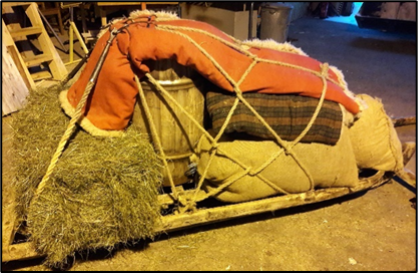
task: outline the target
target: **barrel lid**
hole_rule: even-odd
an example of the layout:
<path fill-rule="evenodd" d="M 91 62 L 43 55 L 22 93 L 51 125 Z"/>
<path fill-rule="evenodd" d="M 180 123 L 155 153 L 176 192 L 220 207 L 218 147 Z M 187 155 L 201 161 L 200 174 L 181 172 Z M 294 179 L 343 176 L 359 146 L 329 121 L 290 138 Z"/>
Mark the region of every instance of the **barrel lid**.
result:
<path fill-rule="evenodd" d="M 277 2 L 270 2 L 262 4 L 262 8 L 266 8 L 278 10 L 288 10 L 293 9 L 293 6 L 288 5 L 283 3 Z"/>

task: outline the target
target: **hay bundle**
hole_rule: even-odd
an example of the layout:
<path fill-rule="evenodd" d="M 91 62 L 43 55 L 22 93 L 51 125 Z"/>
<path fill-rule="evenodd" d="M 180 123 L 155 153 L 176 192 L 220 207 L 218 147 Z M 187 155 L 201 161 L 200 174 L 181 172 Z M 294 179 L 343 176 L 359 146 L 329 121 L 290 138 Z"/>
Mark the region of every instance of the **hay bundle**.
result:
<path fill-rule="evenodd" d="M 17 213 L 22 221 L 27 221 L 28 234 L 40 252 L 47 254 L 46 264 L 59 267 L 66 263 L 67 256 L 72 256 L 76 251 L 100 248 L 111 248 L 118 243 L 124 243 L 129 240 L 153 237 L 156 224 L 159 220 L 159 206 L 157 201 L 158 189 L 162 179 L 160 161 L 146 138 L 137 132 L 129 129 L 123 138 L 97 138 L 79 130 L 74 135 L 43 192 L 37 199 L 30 203 L 36 188 L 43 176 L 59 141 L 68 123 L 68 118 L 62 113 L 58 100 L 59 86 L 49 90 L 42 90 L 31 93 L 26 107 L 17 114 L 13 122 L 14 134 L 14 162 L 15 186 L 17 201 Z"/>

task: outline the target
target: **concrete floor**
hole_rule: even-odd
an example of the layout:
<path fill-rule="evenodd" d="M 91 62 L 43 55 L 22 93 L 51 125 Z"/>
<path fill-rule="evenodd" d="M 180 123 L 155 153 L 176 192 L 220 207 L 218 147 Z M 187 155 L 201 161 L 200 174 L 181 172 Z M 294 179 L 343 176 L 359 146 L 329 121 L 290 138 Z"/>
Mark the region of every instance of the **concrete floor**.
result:
<path fill-rule="evenodd" d="M 218 271 L 416 271 L 416 212 L 409 201 L 416 195 L 394 180 L 376 189 L 349 197 L 323 203 L 254 216 L 159 236 L 154 242 L 143 242 L 132 247 L 120 249 L 109 255 L 101 253 L 90 256 L 88 261 L 77 259 L 70 271 L 97 271 L 101 270 L 118 271 L 195 271 L 199 270 Z M 314 18 L 303 18 L 291 23 L 289 37 L 294 45 L 300 47 L 311 57 L 338 67 L 345 74 L 350 90 L 356 93 L 367 93 L 382 99 L 388 114 L 395 116 L 415 116 L 417 92 L 416 57 L 417 51 L 416 38 L 411 35 L 394 34 L 371 30 L 361 30 L 356 26 L 325 21 Z M 41 265 L 42 260 L 1 264 L 3 270 L 35 271 L 50 270 Z M 397 130 L 403 141 L 416 140 L 416 126 L 406 126 Z M 409 169 L 416 172 L 416 158 L 407 165 Z"/>
<path fill-rule="evenodd" d="M 289 38 L 293 45 L 301 48 L 311 57 L 338 67 L 344 74 L 350 90 L 357 94 L 365 93 L 381 99 L 388 115 L 394 117 L 417 116 L 416 106 L 417 98 L 417 65 L 416 61 L 417 49 L 416 36 L 412 34 L 399 34 L 367 29 L 362 29 L 354 25 L 326 21 L 308 17 L 297 20 L 292 23 L 289 30 Z M 416 140 L 415 127 L 411 126 L 398 129 L 403 141 Z M 410 162 L 409 167 L 412 171 L 416 170 L 415 162 Z"/>

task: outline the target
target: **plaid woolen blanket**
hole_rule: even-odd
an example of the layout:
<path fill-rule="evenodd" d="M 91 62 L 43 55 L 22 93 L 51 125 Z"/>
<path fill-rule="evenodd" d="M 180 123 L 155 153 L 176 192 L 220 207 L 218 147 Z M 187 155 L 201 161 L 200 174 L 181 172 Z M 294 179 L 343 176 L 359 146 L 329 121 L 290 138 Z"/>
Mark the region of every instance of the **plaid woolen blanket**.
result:
<path fill-rule="evenodd" d="M 319 99 L 294 95 L 263 94 L 257 93 L 243 93 L 243 96 L 283 140 L 293 141 L 305 128 L 309 122 L 317 106 Z M 339 105 L 334 102 L 325 100 L 319 114 L 311 128 L 301 142 L 314 142 L 332 145 L 336 144 L 340 136 L 342 124 L 342 112 Z M 253 136 L 265 139 L 274 139 L 268 130 L 241 101 L 235 111 L 225 131 L 226 134 L 244 133 Z M 209 91 L 206 95 L 206 106 L 212 122 L 212 129 L 218 132 L 221 128 L 236 98 L 235 94 Z"/>

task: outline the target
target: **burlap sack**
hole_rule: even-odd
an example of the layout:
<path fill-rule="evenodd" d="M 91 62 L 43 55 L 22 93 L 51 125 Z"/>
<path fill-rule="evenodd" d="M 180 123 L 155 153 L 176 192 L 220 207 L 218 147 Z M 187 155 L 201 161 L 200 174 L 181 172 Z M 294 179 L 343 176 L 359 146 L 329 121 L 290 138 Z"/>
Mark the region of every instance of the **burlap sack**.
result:
<path fill-rule="evenodd" d="M 401 143 L 391 120 L 387 115 L 382 104 L 379 99 L 373 99 L 370 95 L 361 94 L 356 96 L 361 99 L 367 104 L 368 108 L 362 112 L 360 117 L 350 129 L 350 136 L 358 167 L 378 170 L 383 171 L 396 171 L 404 167 Z"/>
<path fill-rule="evenodd" d="M 302 163 L 309 171 L 313 178 L 316 187 L 322 188 L 345 186 L 350 187 L 358 182 L 358 172 L 348 133 L 348 129 L 343 126 L 343 131 L 339 140 L 335 146 L 313 143 L 306 144 L 300 143 L 293 148 Z M 264 180 L 256 176 L 260 175 L 278 187 L 289 193 L 300 193 L 310 190 L 310 183 L 308 178 L 291 156 L 282 153 L 279 157 L 258 174 L 252 176 L 248 175 L 242 177 L 214 196 L 221 201 L 230 202 L 240 202 L 258 199 L 281 193 L 267 184 Z M 255 171 L 280 150 L 278 145 L 272 141 L 250 141 L 236 140 L 220 142 L 219 148 L 240 161 L 248 167 L 252 167 L 251 171 Z M 208 170 L 203 188 L 207 192 L 211 192 L 227 182 L 241 174 L 245 170 L 236 163 L 222 154 L 219 149 Z M 202 137 L 197 146 L 196 155 L 191 159 L 198 164 L 198 173 L 202 176 L 210 157 L 211 144 L 207 138 Z"/>

